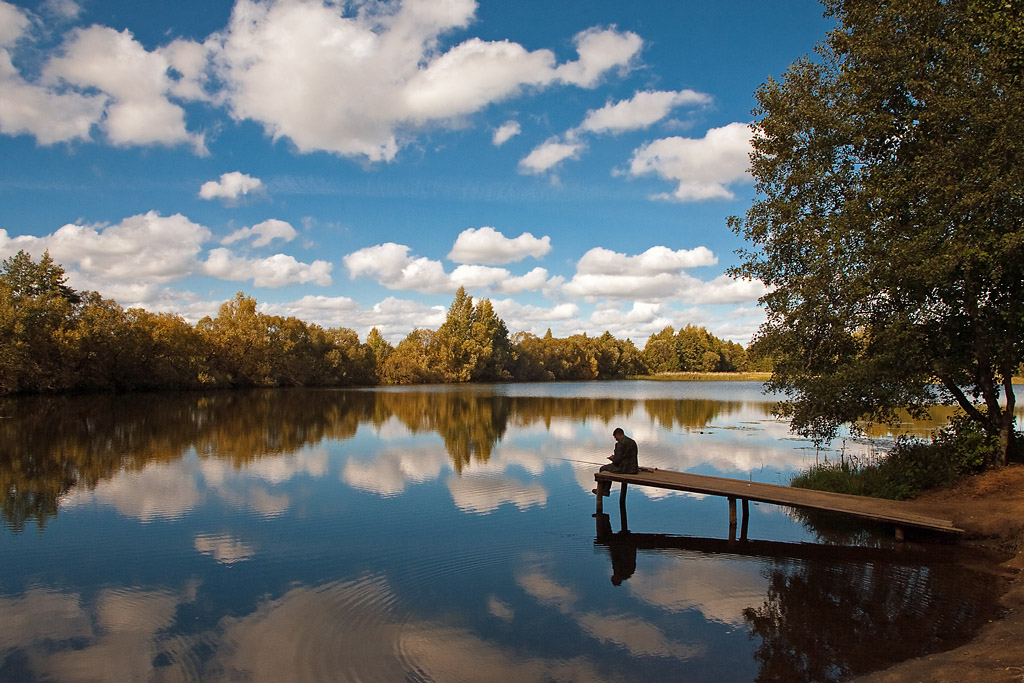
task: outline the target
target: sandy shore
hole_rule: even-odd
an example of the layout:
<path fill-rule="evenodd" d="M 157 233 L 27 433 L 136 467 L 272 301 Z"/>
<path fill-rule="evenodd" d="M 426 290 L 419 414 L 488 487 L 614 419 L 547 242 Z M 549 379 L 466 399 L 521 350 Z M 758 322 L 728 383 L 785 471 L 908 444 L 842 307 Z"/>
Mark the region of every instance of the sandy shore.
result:
<path fill-rule="evenodd" d="M 1002 599 L 1003 615 L 982 628 L 973 641 L 953 650 L 906 661 L 889 669 L 858 678 L 858 683 L 960 683 L 970 681 L 990 683 L 1024 683 L 1024 582 L 1020 581 L 1024 563 L 1024 465 L 1014 465 L 966 479 L 950 489 L 931 492 L 911 502 L 923 511 L 951 515 L 957 525 L 967 532 L 962 543 L 968 546 L 994 548 L 1007 553 L 1010 559 L 992 570 L 1007 577 L 1007 590 Z"/>

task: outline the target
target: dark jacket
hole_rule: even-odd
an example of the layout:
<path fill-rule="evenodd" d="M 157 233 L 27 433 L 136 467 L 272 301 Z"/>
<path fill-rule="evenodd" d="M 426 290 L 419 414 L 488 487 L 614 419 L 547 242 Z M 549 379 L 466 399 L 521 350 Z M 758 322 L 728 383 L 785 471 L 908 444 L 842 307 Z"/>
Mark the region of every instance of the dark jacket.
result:
<path fill-rule="evenodd" d="M 612 459 L 612 463 L 615 467 L 617 472 L 627 474 L 635 474 L 639 472 L 638 461 L 638 448 L 636 442 L 628 436 L 624 436 L 621 440 L 616 442 L 613 453 Z"/>

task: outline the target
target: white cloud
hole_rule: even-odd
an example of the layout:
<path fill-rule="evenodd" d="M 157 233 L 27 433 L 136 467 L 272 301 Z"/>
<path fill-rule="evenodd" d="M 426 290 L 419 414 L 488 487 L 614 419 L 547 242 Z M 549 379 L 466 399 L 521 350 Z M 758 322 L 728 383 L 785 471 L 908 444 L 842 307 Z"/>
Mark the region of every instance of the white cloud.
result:
<path fill-rule="evenodd" d="M 551 282 L 548 277 L 548 270 L 538 267 L 533 269 L 523 276 L 506 278 L 499 282 L 497 288 L 502 293 L 512 295 L 521 293 L 525 291 L 538 291 L 542 289 Z"/>
<path fill-rule="evenodd" d="M 165 283 L 181 279 L 192 273 L 197 266 L 196 258 L 202 244 L 210 238 L 211 231 L 179 214 L 165 217 L 153 211 L 130 217 L 113 226 L 88 226 L 69 224 L 44 237 L 22 236 L 8 239 L 6 231 L 0 230 L 0 254 L 13 254 L 22 248 L 38 258 L 46 250 L 67 269 L 73 285 L 76 271 L 102 282 L 115 283 Z"/>
<path fill-rule="evenodd" d="M 31 134 L 42 145 L 89 139 L 92 126 L 99 123 L 108 98 L 101 94 L 84 95 L 72 92 L 60 93 L 25 81 L 18 75 L 7 50 L 0 48 L 0 133 L 8 135 Z M 4 26 L 5 20 L 0 17 L 0 27 Z M 5 33 L 12 33 L 9 24 Z M 1 40 L 8 36 L 0 36 Z"/>
<path fill-rule="evenodd" d="M 178 39 L 157 51 L 166 58 L 169 67 L 181 77 L 171 82 L 169 94 L 184 100 L 213 101 L 211 95 L 206 92 L 205 87 L 208 82 L 208 68 L 212 55 L 213 46 L 206 43 L 199 43 L 182 39 Z"/>
<path fill-rule="evenodd" d="M 441 263 L 423 257 L 414 259 L 408 255 L 409 247 L 390 242 L 362 249 L 345 256 L 343 260 L 350 273 L 352 279 L 361 276 L 375 277 L 381 284 L 389 289 L 408 290 L 416 290 L 428 293 L 442 293 L 456 290 Z"/>
<path fill-rule="evenodd" d="M 447 125 L 520 92 L 525 86 L 544 87 L 560 83 L 591 87 L 610 69 L 627 67 L 643 45 L 638 35 L 610 30 L 589 30 L 576 37 L 579 60 L 558 66 L 551 50 L 528 51 L 518 43 L 470 38 L 443 52 L 438 48 L 440 34 L 470 24 L 477 5 L 470 0 L 454 0 L 443 3 L 417 1 L 364 6 L 351 17 L 339 12 L 339 4 L 290 0 L 260 3 L 238 0 L 228 27 L 216 39 L 220 47 L 214 59 L 234 117 L 258 122 L 275 138 L 289 138 L 301 152 L 320 150 L 377 161 L 393 159 L 408 135 L 425 125 Z"/>
<path fill-rule="evenodd" d="M 595 27 L 577 34 L 574 40 L 580 60 L 563 65 L 557 69 L 558 76 L 566 82 L 577 84 L 584 87 L 593 87 L 608 70 L 616 68 L 626 69 L 642 49 L 643 41 L 639 36 L 630 32 L 621 33 L 612 29 L 600 29 Z"/>
<path fill-rule="evenodd" d="M 590 249 L 578 262 L 576 275 L 563 288 L 566 294 L 591 298 L 626 299 L 652 301 L 682 297 L 699 286 L 700 281 L 685 273 L 684 269 L 715 264 L 717 260 L 713 253 L 705 247 L 675 251 L 662 246 L 655 246 L 636 256 L 628 256 L 601 248 Z"/>
<path fill-rule="evenodd" d="M 78 17 L 82 10 L 81 6 L 74 0 L 44 0 L 41 6 L 42 9 L 52 15 L 68 20 L 74 19 Z"/>
<path fill-rule="evenodd" d="M 461 265 L 456 267 L 449 277 L 451 284 L 457 288 L 461 286 L 473 289 L 488 288 L 496 285 L 508 279 L 511 275 L 507 269 L 478 265 Z"/>
<path fill-rule="evenodd" d="M 202 266 L 202 272 L 211 276 L 234 281 L 252 280 L 255 286 L 275 288 L 291 284 L 308 283 L 312 282 L 320 286 L 328 286 L 333 283 L 330 274 L 333 267 L 329 262 L 317 260 L 310 264 L 298 262 L 294 257 L 280 253 L 263 259 L 252 259 L 236 257 L 226 248 L 217 248 L 210 251 L 207 260 Z"/>
<path fill-rule="evenodd" d="M 230 244 L 240 240 L 254 238 L 251 246 L 258 247 L 265 246 L 275 239 L 279 239 L 285 242 L 290 242 L 296 237 L 297 232 L 289 223 L 276 219 L 270 219 L 250 227 L 237 230 L 221 240 L 221 244 Z"/>
<path fill-rule="evenodd" d="M 263 190 L 262 180 L 237 171 L 221 174 L 219 181 L 207 181 L 200 188 L 199 196 L 204 199 L 217 199 L 236 200 L 240 197 L 252 193 L 257 193 Z"/>
<path fill-rule="evenodd" d="M 522 87 L 528 85 L 540 86 L 551 80 L 554 58 L 549 50 L 528 51 L 519 44 L 508 41 L 493 42 L 472 38 L 454 47 L 410 78 L 403 88 L 406 103 L 413 118 L 421 120 L 444 119 L 475 112 L 490 104 L 517 94 Z"/>
<path fill-rule="evenodd" d="M 717 263 L 717 259 L 710 250 L 702 246 L 689 250 L 674 251 L 663 246 L 655 246 L 636 256 L 629 256 L 598 247 L 587 251 L 577 264 L 577 272 L 589 274 L 608 275 L 654 275 L 662 273 L 672 273 L 688 268 L 713 265 Z"/>
<path fill-rule="evenodd" d="M 504 123 L 495 130 L 492 137 L 492 141 L 495 146 L 500 146 L 513 137 L 521 133 L 521 126 L 517 121 L 511 120 Z"/>
<path fill-rule="evenodd" d="M 521 173 L 530 174 L 542 174 L 554 167 L 566 159 L 576 159 L 585 148 L 585 144 L 578 142 L 562 142 L 555 139 L 541 144 L 535 148 L 519 162 L 519 169 Z"/>
<path fill-rule="evenodd" d="M 85 90 L 96 88 L 110 95 L 105 116 L 101 123 L 112 143 L 119 146 L 158 144 L 169 145 L 188 143 L 199 153 L 205 153 L 205 144 L 201 135 L 189 133 L 185 125 L 185 113 L 182 107 L 169 101 L 168 95 L 175 84 L 168 71 L 170 64 L 167 57 L 159 51 L 149 52 L 127 30 L 119 32 L 111 28 L 93 26 L 73 31 L 64 46 L 62 55 L 52 58 L 44 69 L 44 83 L 55 85 L 64 82 Z"/>
<path fill-rule="evenodd" d="M 769 291 L 760 280 L 736 279 L 724 274 L 711 281 L 701 284 L 686 295 L 686 299 L 695 303 L 709 304 L 726 303 L 755 302 Z"/>
<path fill-rule="evenodd" d="M 306 322 L 320 325 L 326 328 L 341 327 L 353 329 L 363 340 L 372 328 L 376 327 L 387 340 L 396 345 L 414 328 L 437 329 L 444 321 L 447 309 L 443 306 L 429 306 L 422 303 L 388 297 L 374 305 L 366 308 L 348 297 L 331 297 L 307 295 L 296 301 L 287 303 L 261 303 L 259 307 L 262 312 L 272 315 L 293 316 Z"/>
<path fill-rule="evenodd" d="M 409 255 L 409 247 L 390 242 L 359 250 L 345 256 L 343 260 L 352 279 L 362 276 L 375 278 L 381 285 L 394 290 L 413 290 L 429 294 L 452 293 L 460 287 L 498 289 L 505 285 L 521 291 L 523 287 L 533 284 L 541 285 L 545 282 L 538 277 L 539 273 L 536 269 L 519 278 L 513 278 L 507 269 L 478 265 L 459 265 L 450 274 L 444 271 L 443 263 L 422 257 L 416 258 Z"/>
<path fill-rule="evenodd" d="M 0 1 L 0 47 L 7 47 L 23 36 L 30 23 L 28 16 L 18 8 L 6 2 Z"/>
<path fill-rule="evenodd" d="M 511 299 L 492 300 L 494 309 L 501 317 L 530 322 L 548 322 L 569 320 L 575 318 L 579 312 L 579 306 L 573 303 L 563 303 L 547 308 L 524 304 Z"/>
<path fill-rule="evenodd" d="M 497 265 L 520 261 L 529 256 L 540 259 L 551 251 L 550 239 L 547 235 L 538 239 L 528 232 L 513 239 L 507 238 L 500 232 L 491 227 L 482 227 L 478 229 L 469 228 L 460 234 L 447 258 L 458 263 L 473 263 Z"/>
<path fill-rule="evenodd" d="M 743 123 L 732 123 L 723 127 L 710 129 L 701 139 L 673 137 L 656 140 L 635 150 L 628 171 L 629 175 L 638 176 L 654 174 L 664 179 L 679 183 L 673 194 L 659 194 L 655 198 L 685 202 L 712 199 L 732 199 L 734 195 L 728 186 L 748 179 L 749 155 L 751 148 L 751 127 Z"/>
<path fill-rule="evenodd" d="M 644 128 L 666 117 L 673 108 L 686 105 L 702 105 L 711 102 L 710 96 L 690 90 L 680 91 L 646 91 L 636 93 L 632 99 L 606 105 L 600 109 L 588 111 L 580 128 L 585 131 L 596 133 L 615 133 Z"/>
<path fill-rule="evenodd" d="M 551 49 L 530 50 L 510 40 L 486 41 L 473 36 L 447 48 L 440 41 L 444 34 L 470 25 L 477 6 L 473 0 L 342 3 L 333 0 L 237 0 L 227 27 L 202 42 L 178 39 L 149 51 L 129 31 L 96 25 L 68 32 L 60 49 L 44 64 L 39 82 L 24 81 L 7 49 L 26 36 L 32 15 L 0 1 L 0 133 L 34 135 L 41 144 L 89 139 L 92 126 L 100 127 L 114 146 L 190 144 L 198 154 L 207 154 L 204 135 L 189 130 L 181 101 L 206 101 L 226 108 L 236 120 L 253 120 L 276 139 L 287 138 L 302 152 L 325 151 L 377 161 L 391 160 L 415 134 L 429 127 L 463 125 L 466 117 L 529 89 L 563 86 L 595 87 L 609 71 L 630 69 L 644 43 L 638 35 L 609 28 L 591 28 L 575 36 L 578 59 L 559 65 Z M 49 0 L 44 10 L 70 20 L 81 8 L 74 0 Z M 498 146 L 520 131 L 512 120 L 495 131 L 493 142 Z"/>

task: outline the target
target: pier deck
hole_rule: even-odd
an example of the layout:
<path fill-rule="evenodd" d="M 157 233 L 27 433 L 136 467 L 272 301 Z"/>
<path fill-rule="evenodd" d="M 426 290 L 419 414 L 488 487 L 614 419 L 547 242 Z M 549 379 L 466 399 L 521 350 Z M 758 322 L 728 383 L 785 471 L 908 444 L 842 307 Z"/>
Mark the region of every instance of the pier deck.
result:
<path fill-rule="evenodd" d="M 624 506 L 627 487 L 631 484 L 726 497 L 730 504 L 730 526 L 734 528 L 736 521 L 735 501 L 742 500 L 745 530 L 748 514 L 748 501 L 752 501 L 843 514 L 895 526 L 897 538 L 902 538 L 904 527 L 956 534 L 964 533 L 949 519 L 921 514 L 912 510 L 905 502 L 820 491 L 785 486 L 642 467 L 639 474 L 623 474 L 600 472 L 595 474 L 595 481 L 619 482 L 622 486 L 619 505 Z M 602 512 L 602 496 L 597 496 L 597 510 Z"/>

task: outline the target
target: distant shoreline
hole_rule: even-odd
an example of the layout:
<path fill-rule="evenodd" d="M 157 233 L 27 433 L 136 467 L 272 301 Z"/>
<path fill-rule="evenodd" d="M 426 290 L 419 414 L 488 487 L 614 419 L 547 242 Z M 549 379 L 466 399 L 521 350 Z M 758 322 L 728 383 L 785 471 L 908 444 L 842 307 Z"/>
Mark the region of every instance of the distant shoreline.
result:
<path fill-rule="evenodd" d="M 639 375 L 630 377 L 630 379 L 661 381 L 765 381 L 771 378 L 771 372 L 665 372 L 652 375 Z"/>

